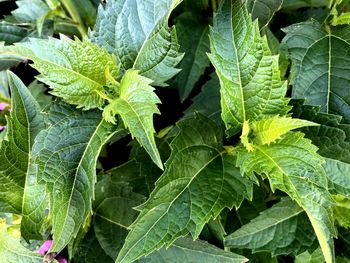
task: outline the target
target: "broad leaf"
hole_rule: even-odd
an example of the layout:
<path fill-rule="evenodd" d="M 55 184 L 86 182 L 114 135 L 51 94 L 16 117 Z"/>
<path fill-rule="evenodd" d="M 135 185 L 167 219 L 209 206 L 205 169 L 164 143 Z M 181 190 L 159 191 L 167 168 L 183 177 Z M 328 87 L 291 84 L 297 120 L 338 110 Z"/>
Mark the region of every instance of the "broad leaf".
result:
<path fill-rule="evenodd" d="M 292 130 L 308 126 L 320 126 L 317 124 L 309 121 L 287 117 L 282 117 L 276 116 L 270 118 L 257 121 L 252 123 L 252 130 L 255 138 L 254 141 L 258 144 L 269 144 L 276 141 L 276 140 L 281 138 L 281 136 Z"/>
<path fill-rule="evenodd" d="M 5 223 L 3 219 L 0 219 L 0 256 L 1 254 L 0 261 L 2 263 L 14 262 L 29 263 L 40 263 L 44 260 L 40 255 L 27 249 L 20 243 L 20 239 L 18 239 L 10 235 L 8 230 L 9 226 Z"/>
<path fill-rule="evenodd" d="M 252 183 L 242 177 L 235 165 L 235 158 L 227 154 L 223 149 L 221 128 L 214 123 L 200 114 L 178 122 L 179 134 L 171 143 L 172 153 L 166 164 L 166 171 L 156 183 L 155 188 L 147 202 L 137 208 L 142 212 L 131 226 L 131 230 L 118 257 L 117 262 L 131 262 L 158 249 L 164 245 L 168 246 L 179 237 L 191 233 L 194 238 L 198 237 L 205 224 L 212 218 L 216 218 L 225 207 L 239 206 L 244 198 L 251 198 Z"/>
<path fill-rule="evenodd" d="M 211 50 L 210 58 L 215 68 L 220 80 L 221 88 L 221 96 L 222 118 L 226 125 L 228 137 L 234 135 L 241 129 L 244 122 L 248 120 L 252 121 L 280 114 L 285 115 L 290 108 L 287 106 L 288 100 L 284 98 L 286 91 L 286 83 L 281 82 L 278 61 L 278 56 L 272 56 L 268 46 L 266 38 L 260 36 L 257 20 L 253 23 L 245 5 L 241 0 L 225 0 L 214 18 L 214 25 L 210 32 Z"/>
<path fill-rule="evenodd" d="M 321 105 L 321 112 L 338 114 L 343 116 L 345 121 L 350 123 L 350 98 L 349 94 L 350 78 L 350 64 L 347 58 L 350 48 L 349 37 L 350 28 L 346 27 L 340 30 L 333 29 L 325 30 L 322 25 L 315 21 L 310 21 L 290 26 L 284 29 L 287 34 L 283 40 L 283 44 L 289 51 L 292 61 L 292 85 L 293 83 L 292 97 L 298 99 L 305 99 L 306 104 L 311 105 Z"/>
<path fill-rule="evenodd" d="M 110 53 L 115 54 L 121 66 L 122 71 L 132 68 L 140 71 L 140 74 L 153 80 L 155 85 L 165 85 L 165 82 L 180 71 L 174 67 L 180 62 L 182 55 L 178 52 L 179 48 L 175 28 L 169 28 L 168 23 L 168 19 L 171 12 L 182 0 L 149 0 L 145 1 L 141 0 L 109 0 L 104 8 L 103 4 L 98 8 L 98 12 L 95 30 L 90 35 L 90 40 L 107 49 Z"/>
<path fill-rule="evenodd" d="M 283 0 L 282 10 L 294 11 L 295 10 L 300 8 L 309 7 L 324 7 L 328 5 L 329 4 L 329 0 Z"/>
<path fill-rule="evenodd" d="M 33 81 L 33 82 L 29 84 L 28 88 L 32 95 L 38 103 L 43 110 L 46 106 L 48 106 L 52 101 L 52 96 L 48 95 L 50 94 L 45 94 L 47 89 L 46 88 L 44 84 L 40 83 L 36 80 Z"/>
<path fill-rule="evenodd" d="M 324 258 L 322 252 L 323 251 L 319 248 L 317 248 L 317 249 L 309 251 L 306 251 L 302 253 L 295 258 L 295 263 L 317 263 L 324 262 Z"/>
<path fill-rule="evenodd" d="M 180 63 L 178 67 L 182 69 L 175 79 L 175 84 L 179 90 L 181 100 L 184 101 L 189 96 L 195 85 L 205 70 L 210 64 L 210 62 L 206 54 L 209 50 L 209 29 L 208 22 L 192 12 L 185 12 L 177 18 L 176 27 L 180 45 L 181 45 L 181 51 L 185 52 L 184 58 Z"/>
<path fill-rule="evenodd" d="M 40 108 L 30 93 L 18 77 L 12 73 L 9 73 L 9 82 L 12 95 L 11 104 L 12 109 L 10 116 L 7 120 L 7 133 L 5 139 L 1 144 L 0 155 L 0 207 L 2 212 L 11 212 L 20 214 L 22 210 L 22 199 L 31 156 L 31 149 L 35 137 L 42 127 L 43 119 L 40 113 Z"/>
<path fill-rule="evenodd" d="M 63 103 L 56 103 L 51 106 L 49 114 L 49 120 L 50 126 L 39 134 L 33 147 L 33 152 L 37 152 L 36 162 L 38 165 L 38 170 L 37 174 L 39 183 L 45 183 L 50 193 L 50 214 L 52 221 L 53 244 L 51 248 L 51 252 L 60 252 L 77 234 L 80 228 L 84 223 L 91 209 L 91 205 L 94 192 L 94 186 L 96 179 L 96 164 L 97 158 L 102 147 L 114 133 L 116 130 L 115 126 L 108 123 L 101 119 L 101 111 L 81 111 Z"/>
<path fill-rule="evenodd" d="M 11 12 L 15 19 L 20 23 L 35 23 L 39 18 L 43 16 L 48 12 L 50 11 L 50 7 L 46 4 L 44 0 L 17 0 L 16 3 L 18 7 L 17 9 Z"/>
<path fill-rule="evenodd" d="M 132 136 L 137 139 L 141 146 L 143 146 L 150 156 L 154 163 L 156 163 L 159 168 L 163 169 L 162 161 L 155 143 L 154 135 L 153 114 L 160 114 L 156 104 L 161 102 L 160 101 L 156 94 L 153 92 L 154 88 L 149 84 L 153 81 L 138 74 L 138 71 L 134 70 L 129 70 L 125 72 L 120 85 L 120 97 L 114 100 L 104 109 L 103 114 L 104 118 L 108 121 L 114 123 L 116 114 L 120 115 L 126 128 L 128 128 Z"/>
<path fill-rule="evenodd" d="M 254 147 L 255 151 L 249 152 L 242 148 L 238 152 L 237 164 L 241 169 L 242 173 L 246 173 L 251 176 L 254 176 L 254 172 L 266 176 L 269 180 L 273 189 L 278 189 L 284 191 L 304 209 L 308 216 L 314 229 L 327 263 L 334 262 L 334 257 L 333 238 L 335 234 L 332 211 L 333 201 L 327 189 L 327 178 L 324 170 L 322 166 L 323 158 L 316 153 L 317 147 L 311 144 L 310 140 L 304 138 L 302 133 L 297 133 L 289 132 L 274 144 L 257 146 Z"/>
<path fill-rule="evenodd" d="M 0 24 L 0 42 L 4 41 L 6 45 L 12 44 L 16 42 L 19 42 L 28 35 L 29 31 L 28 29 L 3 21 L 1 21 Z"/>
<path fill-rule="evenodd" d="M 98 108 L 102 108 L 109 93 L 105 90 L 105 86 L 110 86 L 111 91 L 116 92 L 116 87 L 110 83 L 111 76 L 117 78 L 118 69 L 114 58 L 107 53 L 107 51 L 102 49 L 86 40 L 81 41 L 76 38 L 75 41 L 69 39 L 61 35 L 62 39 L 58 39 L 50 38 L 46 40 L 40 39 L 31 39 L 30 42 L 16 44 L 15 47 L 11 47 L 7 49 L 15 54 L 28 58 L 34 61 L 33 67 L 41 73 L 37 79 L 46 84 L 52 89 L 51 94 L 62 98 L 69 103 L 85 109 Z"/>
<path fill-rule="evenodd" d="M 23 60 L 24 60 L 24 57 L 19 55 L 13 54 L 13 52 L 9 52 L 4 49 L 4 42 L 0 42 L 0 72 L 8 69 L 17 65 Z"/>
<path fill-rule="evenodd" d="M 275 13 L 281 8 L 283 1 L 284 0 L 247 0 L 247 7 L 252 16 L 253 20 L 258 19 L 260 28 L 264 29 L 264 28 L 268 26 L 272 19 Z"/>
<path fill-rule="evenodd" d="M 138 211 L 132 209 L 146 200 L 142 195 L 134 193 L 128 184 L 115 182 L 109 176 L 105 176 L 105 178 L 98 182 L 96 186 L 96 199 L 94 202 L 94 211 L 93 226 L 97 239 L 104 250 L 112 259 L 116 259 L 119 252 L 123 245 L 125 239 L 128 233 L 128 228 L 136 218 L 138 214 Z M 117 209 L 110 209 L 114 207 Z"/>
<path fill-rule="evenodd" d="M 200 240 L 194 241 L 190 238 L 186 237 L 187 238 L 181 238 L 177 240 L 167 249 L 163 248 L 153 253 L 148 256 L 135 262 L 142 263 L 163 263 L 190 262 L 213 263 L 243 263 L 249 261 L 242 256 L 220 249 L 206 242 Z"/>
<path fill-rule="evenodd" d="M 288 198 L 286 198 L 270 208 L 262 212 L 259 216 L 255 218 L 249 223 L 245 225 L 230 235 L 226 237 L 225 242 L 226 246 L 238 248 L 248 248 L 253 250 L 253 253 L 261 251 L 270 251 L 273 257 L 280 254 L 292 254 L 296 255 L 302 252 L 313 244 L 315 238 L 311 224 L 308 221 L 307 217 L 302 208 L 301 208 L 294 202 Z"/>
<path fill-rule="evenodd" d="M 335 199 L 336 203 L 336 205 L 333 210 L 334 212 L 334 217 L 340 226 L 344 227 L 345 228 L 350 228 L 350 199 L 346 197 L 340 195 L 336 195 L 332 197 Z"/>

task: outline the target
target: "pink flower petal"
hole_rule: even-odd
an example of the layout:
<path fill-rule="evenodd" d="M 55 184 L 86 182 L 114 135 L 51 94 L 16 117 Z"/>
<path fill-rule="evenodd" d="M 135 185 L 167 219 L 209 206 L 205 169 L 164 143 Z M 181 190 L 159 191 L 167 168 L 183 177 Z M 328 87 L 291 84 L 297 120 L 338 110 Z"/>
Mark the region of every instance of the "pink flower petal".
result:
<path fill-rule="evenodd" d="M 50 240 L 46 240 L 43 244 L 37 251 L 39 254 L 44 255 L 48 252 L 52 245 L 52 242 L 54 241 Z"/>
<path fill-rule="evenodd" d="M 55 259 L 59 262 L 57 263 L 68 263 L 67 259 L 66 259 L 61 256 L 59 256 Z"/>
<path fill-rule="evenodd" d="M 9 106 L 8 104 L 4 103 L 0 103 L 0 111 L 4 110 L 5 108 Z"/>
<path fill-rule="evenodd" d="M 0 131 L 3 131 L 6 127 L 7 126 L 0 126 Z"/>

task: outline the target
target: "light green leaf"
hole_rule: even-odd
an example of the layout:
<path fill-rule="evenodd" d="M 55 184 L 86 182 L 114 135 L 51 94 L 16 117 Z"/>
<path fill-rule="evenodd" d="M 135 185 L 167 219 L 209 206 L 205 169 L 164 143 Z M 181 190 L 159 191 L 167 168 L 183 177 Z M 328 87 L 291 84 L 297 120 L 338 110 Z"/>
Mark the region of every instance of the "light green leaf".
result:
<path fill-rule="evenodd" d="M 282 116 L 275 116 L 270 118 L 257 121 L 252 123 L 251 127 L 255 138 L 254 141 L 255 143 L 263 145 L 272 143 L 281 138 L 281 136 L 292 130 L 308 126 L 319 126 L 318 124 L 309 121 Z"/>
<path fill-rule="evenodd" d="M 156 183 L 155 188 L 147 202 L 137 208 L 142 212 L 131 226 L 131 230 L 118 257 L 116 262 L 130 262 L 148 254 L 160 248 L 164 245 L 169 246 L 179 237 L 191 233 L 194 238 L 198 237 L 205 224 L 212 218 L 216 218 L 225 207 L 239 206 L 245 197 L 251 200 L 252 188 L 252 183 L 243 177 L 235 166 L 235 158 L 227 154 L 223 149 L 221 128 L 213 122 L 201 115 L 197 115 L 178 122 L 179 134 L 171 143 L 172 153 L 166 164 L 166 171 Z"/>
<path fill-rule="evenodd" d="M 225 0 L 214 18 L 214 25 L 210 32 L 211 50 L 210 58 L 215 68 L 220 80 L 221 88 L 221 96 L 222 118 L 226 125 L 226 132 L 228 136 L 234 135 L 241 129 L 244 122 L 248 120 L 253 121 L 276 115 L 285 115 L 289 110 L 287 104 L 289 100 L 285 98 L 286 88 L 286 83 L 281 81 L 278 60 L 278 56 L 272 56 L 268 46 L 266 38 L 260 36 L 257 20 L 253 23 L 245 5 L 241 0 Z"/>
<path fill-rule="evenodd" d="M 11 12 L 15 19 L 20 23 L 35 23 L 40 17 L 45 15 L 46 13 L 50 11 L 50 10 L 47 4 L 42 0 L 17 0 L 16 3 L 18 7 L 17 9 Z"/>
<path fill-rule="evenodd" d="M 76 38 L 74 41 L 61 35 L 62 39 L 58 39 L 50 38 L 46 40 L 40 39 L 32 39 L 28 42 L 16 44 L 14 47 L 8 47 L 8 52 L 28 58 L 34 61 L 33 67 L 41 73 L 36 79 L 46 84 L 52 89 L 51 94 L 62 98 L 69 103 L 85 109 L 97 108 L 101 108 L 110 94 L 104 88 L 110 85 L 113 92 L 117 92 L 114 87 L 110 82 L 110 76 L 116 78 L 118 73 L 118 68 L 114 57 L 109 55 L 106 50 L 100 49 L 97 45 L 93 44 L 86 40 L 81 41 Z"/>
<path fill-rule="evenodd" d="M 292 62 L 292 85 L 293 83 L 292 97 L 296 99 L 305 99 L 305 103 L 309 105 L 321 105 L 321 112 L 328 113 L 334 113 L 343 116 L 345 122 L 350 123 L 350 98 L 349 94 L 350 78 L 350 63 L 347 59 L 350 48 L 350 27 L 345 27 L 341 30 L 329 29 L 329 32 L 324 29 L 323 26 L 316 21 L 310 21 L 292 25 L 284 29 L 287 34 L 283 40 L 284 47 L 288 49 Z"/>
<path fill-rule="evenodd" d="M 255 146 L 255 151 L 251 152 L 246 151 L 243 147 L 239 149 L 237 164 L 241 169 L 241 173 L 246 173 L 251 176 L 254 176 L 254 172 L 267 177 L 271 184 L 272 189 L 278 189 L 285 192 L 305 210 L 311 222 L 321 247 L 327 263 L 334 263 L 334 251 L 333 238 L 335 234 L 332 211 L 333 201 L 327 189 L 327 178 L 324 170 L 322 166 L 323 158 L 316 153 L 317 147 L 311 144 L 310 140 L 304 138 L 303 134 L 299 132 L 295 133 L 289 132 L 274 144 L 267 145 Z"/>
<path fill-rule="evenodd" d="M 346 197 L 340 195 L 336 195 L 332 197 L 335 199 L 336 203 L 336 205 L 333 210 L 334 212 L 334 217 L 340 226 L 344 227 L 345 228 L 350 228 L 350 199 Z"/>
<path fill-rule="evenodd" d="M 8 69 L 17 65 L 23 60 L 24 60 L 24 57 L 19 55 L 13 54 L 13 52 L 9 52 L 4 49 L 4 42 L 0 42 L 0 72 Z"/>
<path fill-rule="evenodd" d="M 324 259 L 321 248 L 318 248 L 313 251 L 306 251 L 299 255 L 295 258 L 295 263 L 320 263 L 324 262 Z"/>
<path fill-rule="evenodd" d="M 128 228 L 136 218 L 138 214 L 138 211 L 132 209 L 145 201 L 145 197 L 139 194 L 134 193 L 128 184 L 114 181 L 109 176 L 105 176 L 102 180 L 97 183 L 95 192 L 96 198 L 94 202 L 94 209 L 93 226 L 96 237 L 104 251 L 113 259 L 116 259 L 119 252 L 123 245 L 125 239 L 128 233 Z"/>
<path fill-rule="evenodd" d="M 140 74 L 148 78 L 152 79 L 155 85 L 164 86 L 166 81 L 178 73 L 179 69 L 174 68 L 182 60 L 182 56 L 179 52 L 179 45 L 177 39 L 176 32 L 174 27 L 169 28 L 168 23 L 168 19 L 171 12 L 182 0 L 149 0 L 145 1 L 141 0 L 109 0 L 104 8 L 103 4 L 98 8 L 98 12 L 95 30 L 90 35 L 90 40 L 107 49 L 110 53 L 115 54 L 121 66 L 122 71 L 132 68 L 140 71 Z"/>
<path fill-rule="evenodd" d="M 176 76 L 174 85 L 179 89 L 180 95 L 180 99 L 183 101 L 189 96 L 195 85 L 205 70 L 210 64 L 210 62 L 206 54 L 209 50 L 209 29 L 208 22 L 192 12 L 186 12 L 177 17 L 176 27 L 180 45 L 182 51 L 186 52 L 184 58 L 180 63 L 178 67 L 182 69 L 180 73 Z"/>
<path fill-rule="evenodd" d="M 9 226 L 1 219 L 0 220 L 0 263 L 14 263 L 18 262 L 25 263 L 40 263 L 44 260 L 38 253 L 32 252 L 26 248 L 20 243 L 20 239 L 18 239 L 10 235 L 8 229 Z"/>
<path fill-rule="evenodd" d="M 141 263 L 171 263 L 190 262 L 213 263 L 241 263 L 248 262 L 248 259 L 244 258 L 243 256 L 220 249 L 206 242 L 200 240 L 194 241 L 190 238 L 186 237 L 177 240 L 167 249 L 163 248 L 157 251 L 146 257 L 136 261 L 136 262 Z"/>
<path fill-rule="evenodd" d="M 154 163 L 156 163 L 159 168 L 163 169 L 162 162 L 157 148 L 155 142 L 154 136 L 153 115 L 160 113 L 156 105 L 157 103 L 161 103 L 157 95 L 153 92 L 154 88 L 150 85 L 152 81 L 138 74 L 138 70 L 130 70 L 126 71 L 121 81 L 120 88 L 120 97 L 114 100 L 103 110 L 103 118 L 109 122 L 114 123 L 116 114 L 120 115 L 126 128 L 128 128 L 132 136 L 137 139 L 141 146 L 143 146 L 150 156 Z"/>
<path fill-rule="evenodd" d="M 263 211 L 259 216 L 255 218 L 249 223 L 243 226 L 230 235 L 225 238 L 225 246 L 239 248 L 248 248 L 253 250 L 253 253 L 264 251 L 270 251 L 273 256 L 284 254 L 298 254 L 312 245 L 315 239 L 312 227 L 303 210 L 294 202 L 288 198 L 284 198 L 278 203 L 270 208 Z"/>
<path fill-rule="evenodd" d="M 102 147 L 113 135 L 117 128 L 101 119 L 101 111 L 83 111 L 75 109 L 73 107 L 63 103 L 56 103 L 51 106 L 49 114 L 49 127 L 38 134 L 32 151 L 37 153 L 36 162 L 38 166 L 37 177 L 38 183 L 45 183 L 50 194 L 50 214 L 52 221 L 52 225 L 53 243 L 50 252 L 60 252 L 77 234 L 80 228 L 84 223 L 91 210 L 94 187 L 96 179 L 96 164 L 99 153 Z"/>
<path fill-rule="evenodd" d="M 258 19 L 260 28 L 264 29 L 264 28 L 268 26 L 276 12 L 282 7 L 283 0 L 247 0 L 247 8 L 250 13 L 251 13 L 252 17 L 253 20 Z"/>
<path fill-rule="evenodd" d="M 0 157 L 0 207 L 2 212 L 11 212 L 20 214 L 22 210 L 22 200 L 26 178 L 28 172 L 31 155 L 31 149 L 34 139 L 43 126 L 43 118 L 40 113 L 40 108 L 20 79 L 12 73 L 9 73 L 9 82 L 12 95 L 11 104 L 12 109 L 10 116 L 7 120 L 7 130 L 5 139 L 1 142 Z"/>

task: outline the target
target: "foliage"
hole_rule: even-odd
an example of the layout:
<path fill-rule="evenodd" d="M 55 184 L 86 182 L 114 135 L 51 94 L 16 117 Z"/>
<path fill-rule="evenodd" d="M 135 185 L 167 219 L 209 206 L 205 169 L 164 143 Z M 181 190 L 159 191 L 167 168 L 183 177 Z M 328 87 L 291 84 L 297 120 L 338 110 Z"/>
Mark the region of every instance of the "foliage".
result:
<path fill-rule="evenodd" d="M 350 214 L 350 18 L 350 0 L 299 1 L 279 0 L 118 0 L 98 1 L 17 0 L 15 9 L 8 12 L 0 22 L 0 123 L 3 130 L 0 134 L 0 262 L 96 262 L 287 262 L 350 262 L 349 242 Z M 37 250 L 42 243 L 49 245 L 42 256 Z"/>

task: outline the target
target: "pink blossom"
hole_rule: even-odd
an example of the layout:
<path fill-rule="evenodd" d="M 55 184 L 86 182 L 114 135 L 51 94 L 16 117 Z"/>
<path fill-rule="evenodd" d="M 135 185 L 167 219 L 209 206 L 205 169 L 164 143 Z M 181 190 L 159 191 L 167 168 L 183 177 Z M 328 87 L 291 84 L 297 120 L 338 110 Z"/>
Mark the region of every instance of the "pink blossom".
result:
<path fill-rule="evenodd" d="M 66 259 L 61 256 L 59 256 L 55 259 L 57 259 L 58 263 L 68 263 L 67 259 Z"/>
<path fill-rule="evenodd" d="M 37 252 L 42 255 L 44 255 L 48 252 L 52 245 L 52 242 L 54 241 L 50 240 L 46 240 L 43 244 L 38 250 Z"/>
<path fill-rule="evenodd" d="M 4 110 L 5 108 L 9 106 L 8 104 L 4 103 L 0 103 L 0 111 Z"/>

